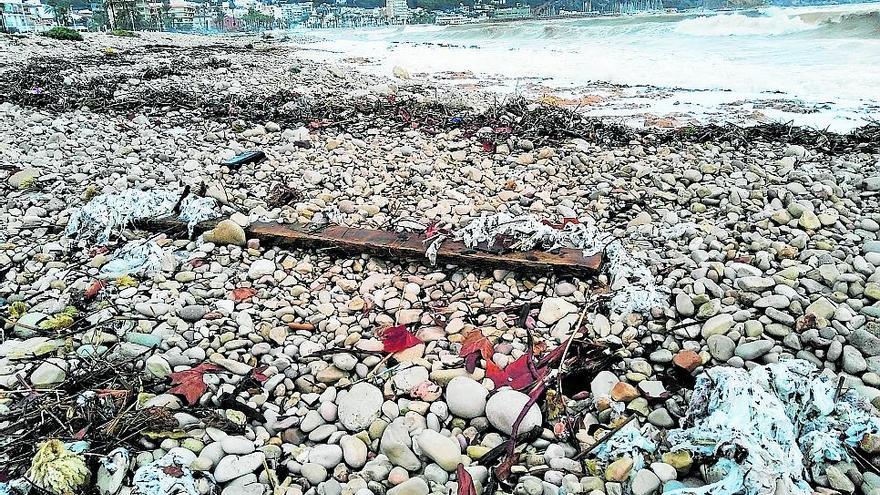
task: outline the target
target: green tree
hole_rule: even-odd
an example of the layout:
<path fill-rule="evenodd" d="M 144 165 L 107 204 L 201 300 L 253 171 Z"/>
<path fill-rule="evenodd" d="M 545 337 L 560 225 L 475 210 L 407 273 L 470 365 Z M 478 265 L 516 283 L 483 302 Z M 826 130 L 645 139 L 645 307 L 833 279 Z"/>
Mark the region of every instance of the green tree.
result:
<path fill-rule="evenodd" d="M 56 23 L 60 25 L 65 25 L 69 24 L 70 15 L 70 11 L 73 1 L 71 0 L 47 0 L 46 5 L 47 10 L 53 13 Z"/>

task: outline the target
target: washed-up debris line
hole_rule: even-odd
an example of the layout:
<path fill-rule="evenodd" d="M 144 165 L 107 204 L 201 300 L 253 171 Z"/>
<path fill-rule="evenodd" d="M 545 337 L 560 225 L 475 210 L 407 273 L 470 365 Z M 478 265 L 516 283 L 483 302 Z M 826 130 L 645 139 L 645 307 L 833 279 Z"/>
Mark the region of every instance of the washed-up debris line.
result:
<path fill-rule="evenodd" d="M 491 129 L 490 133 L 481 137 L 489 148 L 511 136 L 533 139 L 538 145 L 557 143 L 574 138 L 615 145 L 625 145 L 635 139 L 655 145 L 677 142 L 687 143 L 726 142 L 738 147 L 746 147 L 757 141 L 795 144 L 831 154 L 859 151 L 874 152 L 880 149 L 880 123 L 872 122 L 845 134 L 773 122 L 746 127 L 712 124 L 662 130 L 650 128 L 638 129 L 619 123 L 582 115 L 572 109 L 537 103 L 518 97 L 503 100 L 482 111 L 413 97 L 396 97 L 374 101 L 354 101 L 343 99 L 309 98 L 290 89 L 254 94 L 223 95 L 197 91 L 183 85 L 170 83 L 161 87 L 145 86 L 137 92 L 119 97 L 115 89 L 129 78 L 151 79 L 166 75 L 163 71 L 129 69 L 127 73 L 117 69 L 132 65 L 137 52 L 79 57 L 76 61 L 53 57 L 42 57 L 0 73 L 0 94 L 9 95 L 8 100 L 19 105 L 65 111 L 86 106 L 95 111 L 122 113 L 137 111 L 153 113 L 187 109 L 215 119 L 241 119 L 258 123 L 271 121 L 291 126 L 309 125 L 315 127 L 340 128 L 357 135 L 381 122 L 405 129 L 416 128 L 432 134 L 460 128 L 468 135 L 479 135 L 483 129 Z M 117 70 L 82 81 L 65 84 L 59 74 L 83 74 L 88 69 L 112 67 Z M 203 65 L 176 66 L 168 75 L 201 70 Z M 228 45 L 229 50 L 246 48 Z M 409 90 L 417 93 L 420 88 L 413 86 Z"/>

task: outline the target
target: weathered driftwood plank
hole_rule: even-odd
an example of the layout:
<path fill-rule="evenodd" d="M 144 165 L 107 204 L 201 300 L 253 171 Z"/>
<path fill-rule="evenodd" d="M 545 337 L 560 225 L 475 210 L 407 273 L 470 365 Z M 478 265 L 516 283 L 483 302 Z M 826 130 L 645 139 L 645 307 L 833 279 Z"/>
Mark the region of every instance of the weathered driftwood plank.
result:
<path fill-rule="evenodd" d="M 259 239 L 264 245 L 284 246 L 298 248 L 329 249 L 349 253 L 366 253 L 387 258 L 423 260 L 427 263 L 425 252 L 424 235 L 415 233 L 399 233 L 390 231 L 332 226 L 316 230 L 307 229 L 295 224 L 285 224 L 258 222 L 246 229 L 247 237 Z M 580 249 L 561 249 L 555 252 L 535 251 L 516 251 L 494 252 L 488 250 L 467 248 L 463 243 L 447 240 L 442 243 L 437 256 L 438 263 L 458 264 L 476 267 L 500 268 L 518 271 L 554 271 L 577 274 L 596 274 L 601 266 L 601 254 L 585 257 Z M 137 226 L 146 230 L 173 233 L 186 232 L 186 226 L 177 220 L 158 220 L 147 222 L 142 222 Z M 195 229 L 197 233 L 214 227 L 215 222 L 205 222 Z"/>
<path fill-rule="evenodd" d="M 332 226 L 314 232 L 304 231 L 289 225 L 273 223 L 254 223 L 248 230 L 249 237 L 254 237 L 274 245 L 286 245 L 294 247 L 331 248 L 354 253 L 367 253 L 384 257 L 414 259 L 425 259 L 424 238 L 421 234 Z M 463 243 L 447 240 L 439 247 L 438 262 L 534 271 L 559 270 L 593 273 L 597 272 L 601 263 L 601 255 L 585 257 L 580 249 L 563 249 L 553 253 L 541 251 L 514 251 L 499 253 L 467 248 Z"/>

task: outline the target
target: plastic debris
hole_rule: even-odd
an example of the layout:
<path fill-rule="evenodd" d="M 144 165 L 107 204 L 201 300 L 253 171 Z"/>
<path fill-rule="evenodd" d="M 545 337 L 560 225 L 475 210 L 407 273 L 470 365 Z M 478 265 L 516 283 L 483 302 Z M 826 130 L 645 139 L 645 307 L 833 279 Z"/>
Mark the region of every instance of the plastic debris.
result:
<path fill-rule="evenodd" d="M 620 314 L 626 314 L 636 312 L 647 313 L 654 307 L 665 307 L 669 299 L 668 289 L 655 283 L 654 277 L 647 265 L 636 259 L 623 245 L 622 241 L 616 241 L 609 244 L 605 249 L 606 261 L 605 267 L 611 278 L 611 288 L 614 293 L 610 304 L 613 311 Z"/>
<path fill-rule="evenodd" d="M 141 495 L 165 495 L 173 493 L 179 495 L 200 495 L 191 471 L 184 459 L 176 454 L 170 453 L 157 460 L 141 467 L 136 471 L 133 478 L 134 494 Z"/>
<path fill-rule="evenodd" d="M 173 214 L 181 196 L 179 192 L 164 190 L 145 191 L 130 189 L 119 193 L 105 194 L 97 196 L 72 214 L 65 231 L 65 235 L 94 240 L 99 244 L 108 244 L 111 235 L 118 234 L 133 222 L 166 217 Z M 188 194 L 180 204 L 178 219 L 187 223 L 191 233 L 194 226 L 198 223 L 218 217 L 216 200 L 209 198 L 203 198 Z"/>
<path fill-rule="evenodd" d="M 174 256 L 164 250 L 155 241 L 131 241 L 117 251 L 111 260 L 102 267 L 100 272 L 102 277 L 109 278 L 117 278 L 132 274 L 142 275 L 150 272 L 171 271 L 177 265 Z"/>
<path fill-rule="evenodd" d="M 812 493 L 807 476 L 815 478 L 824 474 L 827 462 L 851 461 L 846 446 L 855 447 L 866 433 L 880 433 L 880 419 L 872 415 L 870 407 L 855 391 L 850 390 L 835 399 L 836 388 L 830 377 L 820 374 L 815 366 L 805 360 L 790 360 L 753 368 L 750 372 L 738 368 L 715 367 L 702 374 L 698 379 L 682 428 L 670 431 L 667 437 L 674 451 L 688 450 L 697 458 L 712 463 L 708 468 L 714 482 L 700 488 L 681 488 L 666 493 L 672 495 L 731 495 L 735 493 L 750 495 L 769 495 L 776 493 L 807 495 Z"/>
<path fill-rule="evenodd" d="M 622 428 L 596 448 L 591 455 L 605 464 L 624 456 L 629 456 L 633 461 L 633 468 L 630 472 L 634 475 L 639 469 L 646 467 L 645 456 L 656 452 L 658 447 L 657 442 L 651 438 L 658 436 L 658 430 L 648 423 L 640 428 L 634 420 Z"/>
<path fill-rule="evenodd" d="M 632 255 L 620 240 L 609 234 L 602 232 L 590 221 L 566 221 L 560 226 L 548 224 L 528 215 L 516 216 L 505 214 L 489 215 L 485 213 L 455 233 L 455 238 L 471 248 L 481 245 L 494 245 L 499 237 L 512 242 L 509 248 L 525 251 L 539 248 L 550 251 L 560 248 L 575 248 L 583 250 L 586 257 L 604 251 L 607 261 L 604 265 L 610 277 L 612 288 L 615 292 L 611 302 L 611 309 L 617 313 L 647 312 L 654 307 L 667 307 L 669 297 L 668 291 L 656 284 L 649 267 Z M 429 258 L 435 257 L 442 239 L 431 243 L 426 254 Z"/>
<path fill-rule="evenodd" d="M 89 480 L 90 472 L 83 457 L 67 448 L 59 439 L 49 439 L 38 446 L 37 451 L 32 461 L 27 476 L 35 486 L 44 490 L 61 495 L 74 495 Z"/>

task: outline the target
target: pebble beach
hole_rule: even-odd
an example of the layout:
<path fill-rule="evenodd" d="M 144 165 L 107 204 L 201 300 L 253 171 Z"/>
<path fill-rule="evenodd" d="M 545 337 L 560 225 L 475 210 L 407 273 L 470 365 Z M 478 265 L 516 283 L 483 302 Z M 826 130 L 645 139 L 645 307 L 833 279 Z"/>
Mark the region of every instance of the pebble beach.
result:
<path fill-rule="evenodd" d="M 834 153 L 787 142 L 606 142 L 573 137 L 557 141 L 512 134 L 488 147 L 482 134 L 452 128 L 433 132 L 384 120 L 285 123 L 252 120 L 253 113 L 216 118 L 190 102 L 204 94 L 222 101 L 297 109 L 409 99 L 428 105 L 487 108 L 489 94 L 425 85 L 402 68 L 384 78 L 297 56 L 309 44 L 296 38 L 214 37 L 144 33 L 134 39 L 87 33 L 82 43 L 9 36 L 0 37 L 0 76 L 53 56 L 71 62 L 56 73 L 58 86 L 20 88 L 21 93 L 0 95 L 0 316 L 0 475 L 0 482 L 24 478 L 41 487 L 32 453 L 52 430 L 88 471 L 58 494 L 399 495 L 462 494 L 463 471 L 479 493 L 530 495 L 687 493 L 727 477 L 700 451 L 670 447 L 667 432 L 693 426 L 696 377 L 719 366 L 747 372 L 794 360 L 875 418 L 880 398 L 880 154 L 869 148 Z M 289 249 L 247 237 L 248 226 L 257 221 L 399 230 L 418 224 L 456 232 L 483 215 L 530 216 L 553 224 L 588 223 L 612 237 L 647 268 L 663 302 L 635 312 L 614 312 L 606 301 L 627 289 L 628 281 L 603 269 L 593 276 L 526 272 L 313 249 Z M 213 203 L 218 227 L 193 236 L 135 229 L 131 224 L 113 231 L 107 242 L 66 230 L 72 217 L 96 197 L 126 196 L 131 191 L 180 191 L 188 187 Z M 824 460 L 802 478 L 814 492 L 880 494 L 880 432 L 867 432 L 846 459 Z M 546 391 L 530 403 L 529 386 L 514 390 L 492 378 L 523 358 L 546 356 L 561 346 L 573 354 L 580 345 L 596 366 L 564 380 L 566 365 L 548 367 Z M 106 267 L 128 242 L 152 241 L 165 253 L 160 267 L 108 277 Z M 516 443 L 504 477 L 487 458 L 516 432 L 536 432 Z M 471 369 L 461 347 L 475 331 L 491 345 Z M 386 329 L 402 325 L 419 343 L 388 353 Z M 614 432 L 636 431 L 655 447 L 614 446 Z M 267 160 L 230 169 L 223 162 L 254 148 L 264 152 Z M 192 398 L 173 389 L 195 368 L 204 388 Z M 56 87 L 95 98 L 68 106 Z M 137 411 L 150 411 L 122 438 L 117 434 Z M 79 385 L 100 368 L 102 385 Z M 772 486 L 748 493 L 803 493 Z M 290 90 L 286 103 L 265 98 Z M 46 405 L 36 417 L 27 401 Z M 116 422 L 95 420 L 100 409 Z"/>

